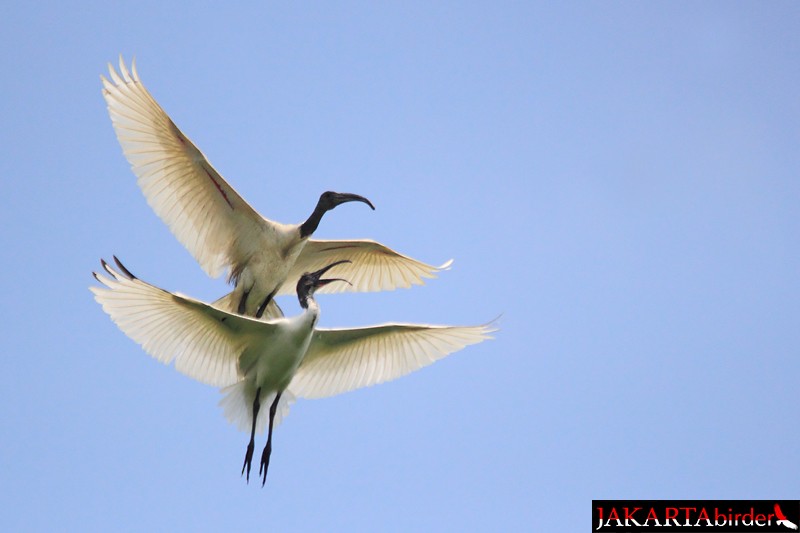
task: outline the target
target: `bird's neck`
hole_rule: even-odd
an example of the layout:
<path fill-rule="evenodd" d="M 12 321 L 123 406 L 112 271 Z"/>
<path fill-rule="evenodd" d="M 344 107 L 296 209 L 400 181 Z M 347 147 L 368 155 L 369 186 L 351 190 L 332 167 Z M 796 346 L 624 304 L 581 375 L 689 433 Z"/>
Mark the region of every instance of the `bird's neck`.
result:
<path fill-rule="evenodd" d="M 309 294 L 303 294 L 298 296 L 299 302 L 302 308 L 310 312 L 314 313 L 319 314 L 319 307 L 313 296 Z"/>
<path fill-rule="evenodd" d="M 328 210 L 318 203 L 314 210 L 305 222 L 300 225 L 300 234 L 301 238 L 307 238 L 315 232 L 323 216 Z"/>
<path fill-rule="evenodd" d="M 308 296 L 304 299 L 300 299 L 300 303 L 305 311 L 301 316 L 301 322 L 305 324 L 310 322 L 310 327 L 314 328 L 317 322 L 320 312 L 318 304 L 312 296 Z"/>

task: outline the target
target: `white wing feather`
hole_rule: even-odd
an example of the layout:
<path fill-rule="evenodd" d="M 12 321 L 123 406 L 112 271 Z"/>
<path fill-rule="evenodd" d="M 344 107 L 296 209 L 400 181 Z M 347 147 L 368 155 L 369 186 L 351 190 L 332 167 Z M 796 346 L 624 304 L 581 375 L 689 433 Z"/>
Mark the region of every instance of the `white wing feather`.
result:
<path fill-rule="evenodd" d="M 194 299 L 165 291 L 136 278 L 129 278 L 111 269 L 107 264 L 102 264 L 110 276 L 94 275 L 106 287 L 90 287 L 98 303 L 125 334 L 141 345 L 146 352 L 164 364 L 169 364 L 174 361 L 177 370 L 200 382 L 219 387 L 231 385 L 239 380 L 237 364 L 247 338 L 240 331 L 251 320 L 221 311 Z M 260 327 L 269 328 L 269 324 L 259 321 Z"/>
<path fill-rule="evenodd" d="M 373 292 L 422 285 L 425 278 L 435 278 L 438 272 L 448 269 L 453 264 L 451 260 L 438 267 L 421 262 L 397 252 L 377 242 L 370 240 L 317 240 L 309 239 L 277 294 L 281 295 L 293 294 L 298 280 L 304 273 L 316 271 L 336 261 L 349 260 L 351 264 L 343 264 L 337 267 L 337 276 L 348 280 L 352 285 L 344 283 L 332 283 L 319 289 L 317 293 L 360 292 Z"/>
<path fill-rule="evenodd" d="M 120 56 L 120 74 L 109 64 L 110 80 L 102 76 L 103 93 L 116 134 L 125 155 L 138 179 L 138 183 L 150 206 L 194 257 L 209 276 L 217 277 L 232 265 L 246 260 L 250 251 L 247 247 L 251 236 L 262 234 L 261 225 L 270 223 L 255 211 L 217 172 L 202 153 L 177 127 L 140 81 L 134 64 L 129 72 Z"/>
<path fill-rule="evenodd" d="M 394 324 L 352 329 L 316 329 L 308 351 L 289 387 L 295 396 L 306 398 L 322 398 L 396 379 L 430 364 L 469 345 L 491 338 L 489 334 L 497 329 L 491 324 L 470 327 Z"/>

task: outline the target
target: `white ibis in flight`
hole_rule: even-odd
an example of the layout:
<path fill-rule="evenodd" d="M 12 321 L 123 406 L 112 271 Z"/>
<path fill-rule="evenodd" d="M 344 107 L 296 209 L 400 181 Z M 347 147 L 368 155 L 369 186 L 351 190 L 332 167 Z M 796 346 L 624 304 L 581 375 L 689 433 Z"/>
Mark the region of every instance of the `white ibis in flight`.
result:
<path fill-rule="evenodd" d="M 422 283 L 450 265 L 451 260 L 438 267 L 422 263 L 371 240 L 310 240 L 324 214 L 342 203 L 356 201 L 375 207 L 367 198 L 354 194 L 328 191 L 322 194 L 309 218 L 300 224 L 282 224 L 261 216 L 241 197 L 213 167 L 204 155 L 175 124 L 140 81 L 134 62 L 130 72 L 120 56 L 119 73 L 109 64 L 110 80 L 102 75 L 103 93 L 116 134 L 125 155 L 150 206 L 211 277 L 217 277 L 227 270 L 229 280 L 235 287 L 232 293 L 214 303 L 218 307 L 255 317 L 282 317 L 273 296 L 292 293 L 301 274 L 344 259 L 353 262 L 340 270 L 350 283 L 321 288 L 320 292 L 391 290 Z"/>
<path fill-rule="evenodd" d="M 346 261 L 336 261 L 314 272 L 301 275 L 295 288 L 303 312 L 295 317 L 260 320 L 229 312 L 206 303 L 158 288 L 137 278 L 114 257 L 118 270 L 101 261 L 107 275 L 93 274 L 103 287 L 90 287 L 97 301 L 120 329 L 152 356 L 165 364 L 174 362 L 177 370 L 201 382 L 220 387 L 226 395 L 220 402 L 228 419 L 250 435 L 242 471 L 249 478 L 255 435 L 268 425 L 267 441 L 261 457 L 260 474 L 265 484 L 272 443 L 272 431 L 277 413 L 286 414 L 294 397 L 321 398 L 399 378 L 465 347 L 486 340 L 495 329 L 492 324 L 468 327 L 403 324 L 386 324 L 359 328 L 337 329 L 315 328 L 320 310 L 313 296 L 318 289 L 343 280 L 322 278 L 333 266 L 345 271 Z M 269 404 L 268 416 L 259 408 Z"/>

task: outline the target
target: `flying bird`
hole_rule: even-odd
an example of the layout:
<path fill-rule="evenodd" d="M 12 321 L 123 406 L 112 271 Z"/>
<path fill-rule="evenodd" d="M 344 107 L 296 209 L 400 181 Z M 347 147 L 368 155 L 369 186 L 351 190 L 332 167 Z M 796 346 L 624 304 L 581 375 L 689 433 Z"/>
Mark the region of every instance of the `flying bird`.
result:
<path fill-rule="evenodd" d="M 141 82 L 133 61 L 130 72 L 120 56 L 119 73 L 109 63 L 109 79 L 102 75 L 103 94 L 116 135 L 125 155 L 150 206 L 211 277 L 217 277 L 226 272 L 235 289 L 214 304 L 222 309 L 260 318 L 283 316 L 273 299 L 277 295 L 291 294 L 302 273 L 316 270 L 333 262 L 348 260 L 350 266 L 340 268 L 350 283 L 320 288 L 320 292 L 391 290 L 423 283 L 423 278 L 433 278 L 437 272 L 449 268 L 451 260 L 437 267 L 413 259 L 372 240 L 315 240 L 310 238 L 326 212 L 345 202 L 363 202 L 374 210 L 373 204 L 365 197 L 351 193 L 323 192 L 307 221 L 297 224 L 284 224 L 267 219 L 254 210 L 214 168 L 204 155 L 174 123 Z"/>
<path fill-rule="evenodd" d="M 396 379 L 466 347 L 488 339 L 495 328 L 492 323 L 478 326 L 439 326 L 396 323 L 345 329 L 325 329 L 316 327 L 320 311 L 314 296 L 317 291 L 334 283 L 348 283 L 340 278 L 322 278 L 332 268 L 348 272 L 346 260 L 336 261 L 314 272 L 301 275 L 296 285 L 297 298 L 303 310 L 298 316 L 265 320 L 239 315 L 189 297 L 164 290 L 138 279 L 114 256 L 117 270 L 101 260 L 105 275 L 93 273 L 103 287 L 90 287 L 97 301 L 120 329 L 153 357 L 166 364 L 174 363 L 177 370 L 201 382 L 221 388 L 225 395 L 220 403 L 228 420 L 251 434 L 241 472 L 249 477 L 256 434 L 268 427 L 267 441 L 262 453 L 259 471 L 264 486 L 271 454 L 273 424 L 285 415 L 295 398 L 323 398 Z M 260 407 L 269 405 L 268 414 Z"/>

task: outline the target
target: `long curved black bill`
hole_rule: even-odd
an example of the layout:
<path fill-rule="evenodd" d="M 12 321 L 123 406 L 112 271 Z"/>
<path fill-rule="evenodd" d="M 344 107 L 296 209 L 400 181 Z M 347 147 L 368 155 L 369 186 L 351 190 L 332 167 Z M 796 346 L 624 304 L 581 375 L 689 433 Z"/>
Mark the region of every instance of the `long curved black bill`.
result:
<path fill-rule="evenodd" d="M 330 264 L 317 271 L 308 274 L 309 276 L 319 280 L 323 274 L 325 274 L 329 270 L 334 267 L 341 264 L 348 263 L 353 263 L 349 260 L 341 260 Z"/>
<path fill-rule="evenodd" d="M 336 193 L 335 198 L 337 205 L 342 203 L 356 201 L 361 202 L 367 204 L 373 211 L 375 208 L 371 201 L 364 197 L 363 196 L 351 193 Z"/>

